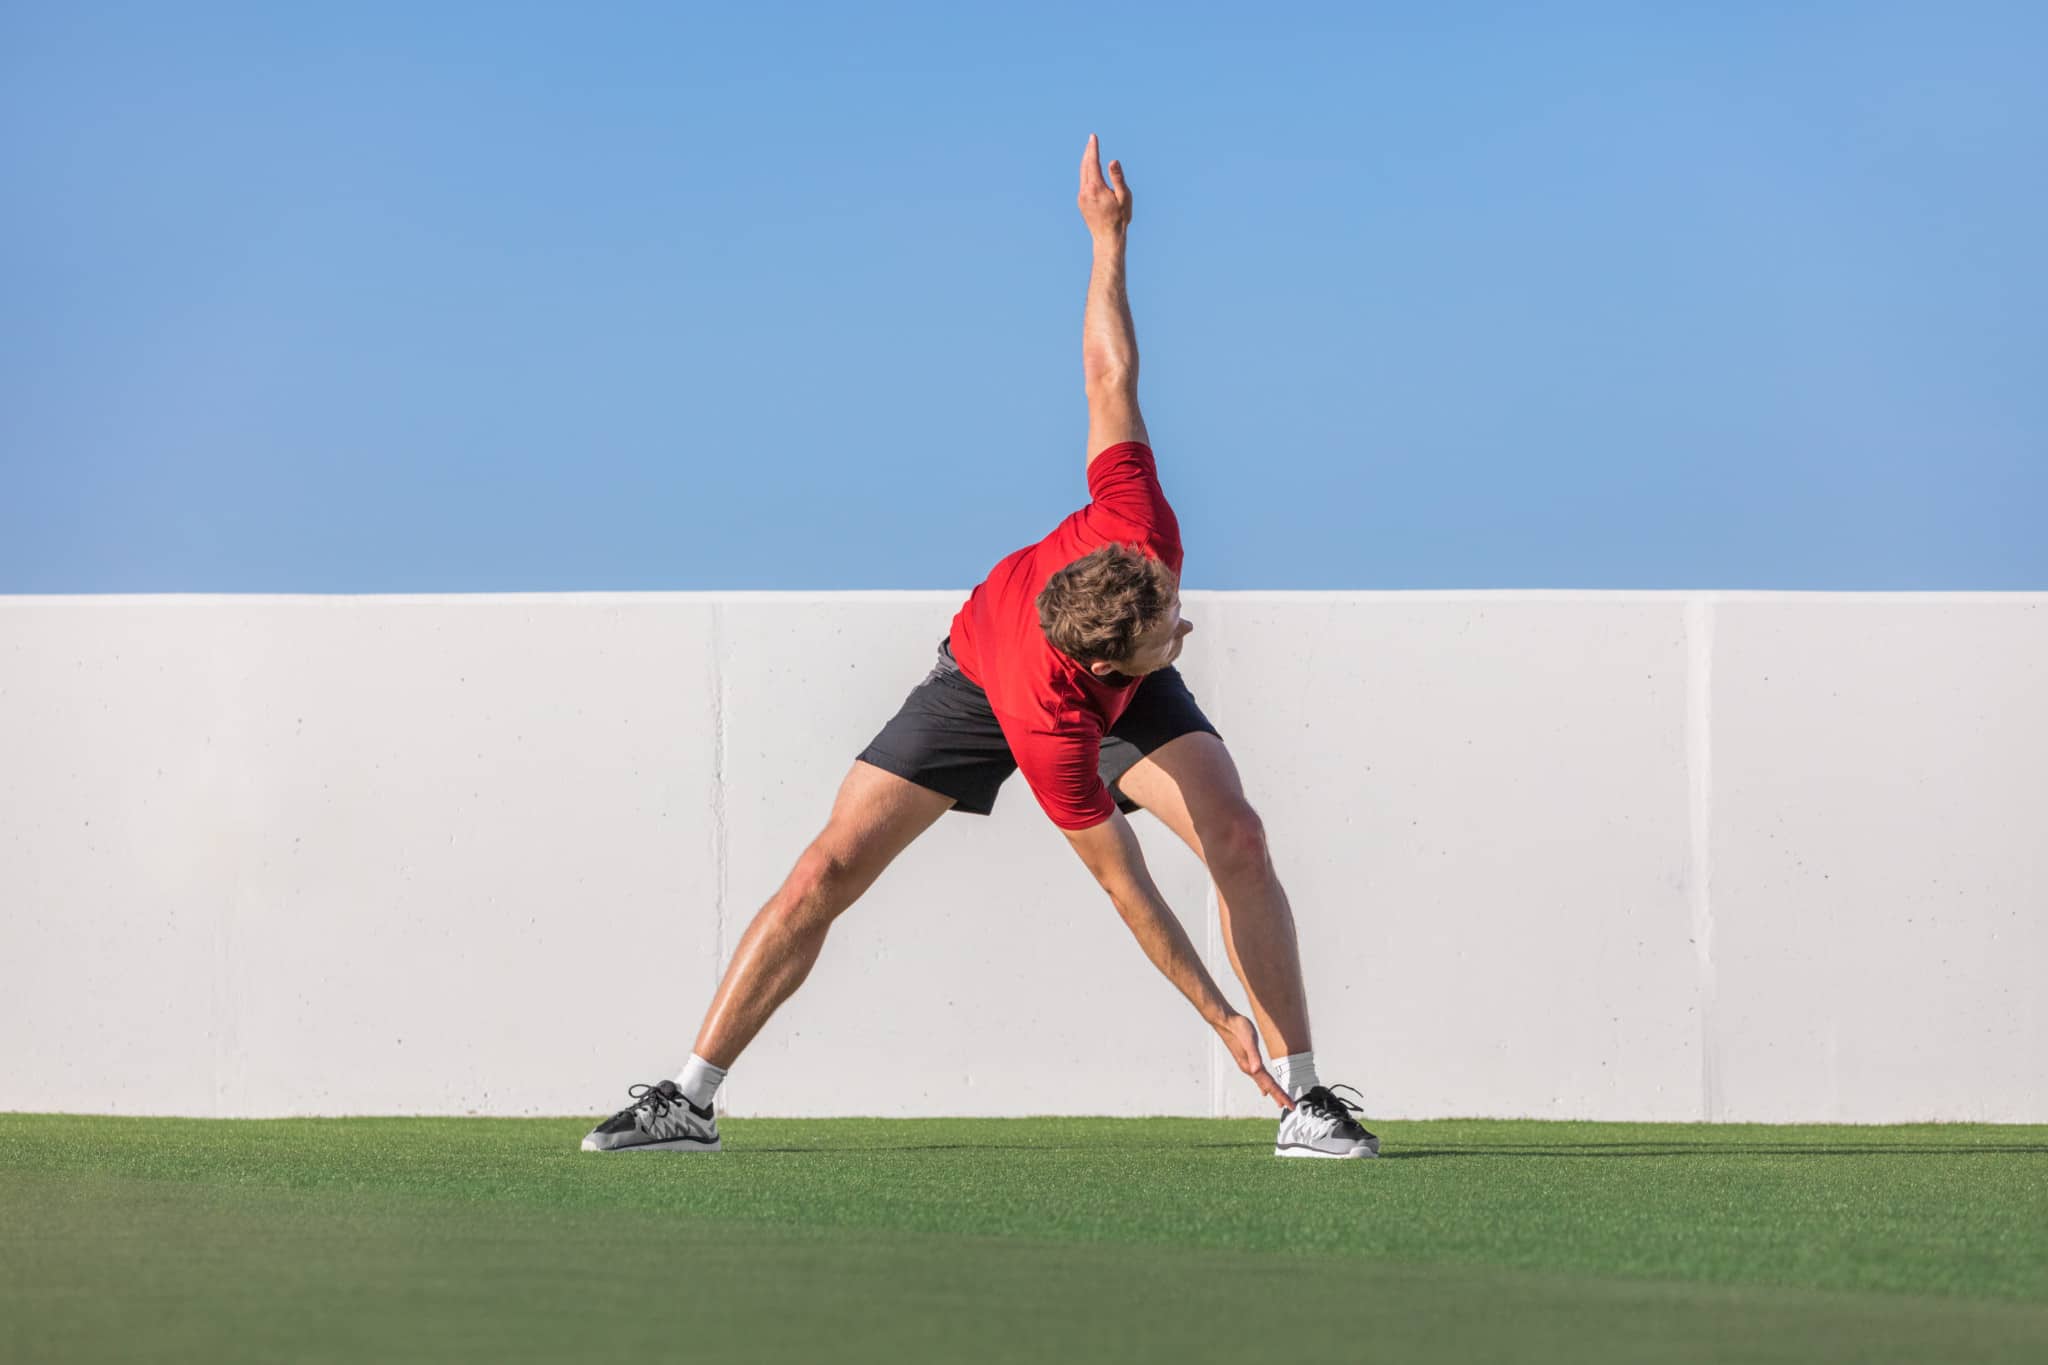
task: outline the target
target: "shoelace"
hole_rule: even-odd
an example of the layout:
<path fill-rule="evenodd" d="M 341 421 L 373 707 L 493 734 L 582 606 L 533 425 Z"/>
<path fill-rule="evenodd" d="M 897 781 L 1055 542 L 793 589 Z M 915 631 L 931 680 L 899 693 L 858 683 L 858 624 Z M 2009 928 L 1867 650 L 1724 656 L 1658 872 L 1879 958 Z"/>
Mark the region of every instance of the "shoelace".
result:
<path fill-rule="evenodd" d="M 1350 1115 L 1363 1113 L 1362 1103 L 1356 1104 L 1334 1092 L 1347 1088 L 1362 1101 L 1363 1095 L 1354 1087 L 1342 1084 L 1332 1087 L 1316 1086 L 1301 1097 L 1298 1103 L 1318 1116 L 1330 1119 L 1341 1128 L 1347 1125 L 1357 1127 L 1363 1132 L 1363 1125 Z"/>
<path fill-rule="evenodd" d="M 661 1093 L 657 1084 L 637 1084 L 629 1087 L 628 1093 L 633 1102 L 615 1114 L 612 1121 L 617 1121 L 644 1109 L 649 1111 L 650 1116 L 665 1115 L 667 1111 L 682 1104 L 683 1098 L 679 1091 L 672 1097 Z"/>
<path fill-rule="evenodd" d="M 664 1110 L 681 1102 L 680 1091 L 673 1096 L 663 1094 L 659 1088 L 659 1083 L 653 1084 L 637 1084 L 629 1087 L 628 1095 L 636 1101 L 632 1108 L 648 1105 Z"/>
<path fill-rule="evenodd" d="M 687 1119 L 681 1115 L 673 1115 L 673 1111 L 683 1110 L 686 1115 L 693 1115 L 694 1111 L 680 1092 L 664 1094 L 657 1083 L 652 1085 L 636 1085 L 629 1087 L 629 1094 L 636 1102 L 621 1114 L 633 1114 L 635 1125 L 652 1136 L 663 1137 L 687 1127 Z"/>

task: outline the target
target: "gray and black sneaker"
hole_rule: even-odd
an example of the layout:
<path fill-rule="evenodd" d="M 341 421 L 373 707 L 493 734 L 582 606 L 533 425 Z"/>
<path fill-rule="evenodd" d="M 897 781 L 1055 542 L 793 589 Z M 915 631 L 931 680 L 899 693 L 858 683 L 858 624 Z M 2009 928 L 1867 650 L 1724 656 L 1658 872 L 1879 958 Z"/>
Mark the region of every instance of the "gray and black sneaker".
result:
<path fill-rule="evenodd" d="M 634 1085 L 628 1089 L 636 1102 L 602 1122 L 582 1140 L 582 1151 L 663 1151 L 716 1152 L 722 1150 L 713 1110 L 696 1106 L 682 1095 L 674 1080 L 664 1079 L 653 1085 Z"/>
<path fill-rule="evenodd" d="M 1379 1140 L 1351 1116 L 1362 1111 L 1362 1107 L 1334 1093 L 1333 1088 L 1316 1085 L 1297 1099 L 1294 1108 L 1281 1118 L 1274 1155 L 1284 1157 L 1329 1158 L 1371 1158 L 1379 1154 Z M 1351 1089 L 1355 1095 L 1361 1093 L 1351 1086 L 1339 1086 L 1335 1089 Z"/>

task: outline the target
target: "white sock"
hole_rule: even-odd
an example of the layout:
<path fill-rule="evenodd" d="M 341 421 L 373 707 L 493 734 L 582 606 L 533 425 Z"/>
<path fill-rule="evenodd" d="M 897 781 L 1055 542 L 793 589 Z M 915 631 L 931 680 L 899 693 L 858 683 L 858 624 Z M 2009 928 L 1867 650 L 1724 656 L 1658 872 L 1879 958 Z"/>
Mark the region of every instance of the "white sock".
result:
<path fill-rule="evenodd" d="M 1312 1050 L 1272 1059 L 1270 1067 L 1276 1081 L 1291 1099 L 1297 1099 L 1319 1084 Z"/>
<path fill-rule="evenodd" d="M 714 1066 L 693 1052 L 685 1066 L 675 1080 L 684 1097 L 699 1108 L 712 1109 L 714 1096 L 727 1073 L 725 1069 Z"/>

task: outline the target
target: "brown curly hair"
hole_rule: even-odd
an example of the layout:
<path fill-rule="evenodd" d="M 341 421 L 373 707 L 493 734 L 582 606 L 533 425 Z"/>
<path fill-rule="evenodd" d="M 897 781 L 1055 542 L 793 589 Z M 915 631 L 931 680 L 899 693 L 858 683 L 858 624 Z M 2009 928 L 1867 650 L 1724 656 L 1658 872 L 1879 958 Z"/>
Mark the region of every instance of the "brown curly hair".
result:
<path fill-rule="evenodd" d="M 1127 660 L 1143 632 L 1157 624 L 1170 610 L 1178 589 L 1178 576 L 1166 564 L 1134 546 L 1110 543 L 1056 571 L 1036 600 L 1041 627 L 1054 648 L 1083 664 L 1099 661 L 1117 663 Z"/>

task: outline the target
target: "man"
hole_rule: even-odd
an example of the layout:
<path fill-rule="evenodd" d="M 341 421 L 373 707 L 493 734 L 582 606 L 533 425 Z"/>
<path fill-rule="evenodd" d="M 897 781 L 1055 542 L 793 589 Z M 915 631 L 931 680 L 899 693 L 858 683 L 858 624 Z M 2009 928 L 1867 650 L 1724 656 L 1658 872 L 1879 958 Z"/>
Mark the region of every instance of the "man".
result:
<path fill-rule="evenodd" d="M 1083 155 L 1078 206 L 1095 244 L 1084 319 L 1084 375 L 1089 411 L 1087 478 L 1092 500 L 1041 541 L 1001 560 L 956 615 L 936 666 L 860 756 L 841 786 L 827 825 L 743 935 L 709 1008 L 689 1061 L 675 1079 L 629 1089 L 636 1102 L 596 1127 L 581 1144 L 590 1151 L 720 1151 L 713 1098 L 730 1065 L 809 973 L 834 918 L 857 900 L 894 858 L 948 809 L 988 815 L 1002 781 L 1021 767 L 1034 796 L 1100 883 L 1152 962 L 1194 1005 L 1245 1073 L 1282 1107 L 1277 1156 L 1376 1157 L 1379 1142 L 1351 1116 L 1360 1109 L 1316 1079 L 1293 921 L 1231 756 L 1173 666 L 1192 624 L 1182 618 L 1178 587 L 1182 556 L 1177 520 L 1161 489 L 1137 397 L 1138 357 L 1125 288 L 1126 235 L 1133 201 L 1117 160 L 1104 178 L 1094 135 Z M 1232 1011 L 1149 876 L 1125 810 L 1150 810 L 1202 857 L 1217 885 L 1224 940 L 1258 1023 Z M 1279 1080 L 1260 1061 L 1261 1033 Z"/>

